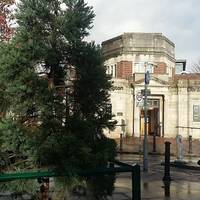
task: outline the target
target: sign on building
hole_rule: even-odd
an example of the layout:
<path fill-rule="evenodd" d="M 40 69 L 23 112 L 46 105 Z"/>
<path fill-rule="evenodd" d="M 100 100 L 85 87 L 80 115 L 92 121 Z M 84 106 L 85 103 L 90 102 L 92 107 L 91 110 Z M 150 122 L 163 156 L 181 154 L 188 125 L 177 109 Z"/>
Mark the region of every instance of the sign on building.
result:
<path fill-rule="evenodd" d="M 137 102 L 138 101 L 142 101 L 143 97 L 142 93 L 141 92 L 137 92 L 136 97 Z"/>
<path fill-rule="evenodd" d="M 140 101 L 136 101 L 136 107 L 144 107 L 144 100 Z"/>
<path fill-rule="evenodd" d="M 193 105 L 193 121 L 196 122 L 200 122 L 200 105 Z"/>
<path fill-rule="evenodd" d="M 143 96 L 141 92 L 137 92 L 136 97 L 136 107 L 143 107 L 144 103 Z"/>

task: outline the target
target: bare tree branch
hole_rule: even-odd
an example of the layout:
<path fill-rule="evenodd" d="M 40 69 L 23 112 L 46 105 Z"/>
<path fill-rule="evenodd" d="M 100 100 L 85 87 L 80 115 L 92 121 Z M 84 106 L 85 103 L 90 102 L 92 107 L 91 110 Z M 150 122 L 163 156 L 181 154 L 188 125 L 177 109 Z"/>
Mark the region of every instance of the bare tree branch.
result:
<path fill-rule="evenodd" d="M 11 28 L 10 24 L 13 19 L 13 16 L 10 9 L 9 9 L 12 4 L 14 4 L 15 0 L 1 0 L 0 3 L 0 41 L 7 41 L 12 37 L 13 33 L 13 28 Z"/>
<path fill-rule="evenodd" d="M 193 63 L 191 70 L 193 73 L 200 73 L 200 59 L 195 63 Z"/>

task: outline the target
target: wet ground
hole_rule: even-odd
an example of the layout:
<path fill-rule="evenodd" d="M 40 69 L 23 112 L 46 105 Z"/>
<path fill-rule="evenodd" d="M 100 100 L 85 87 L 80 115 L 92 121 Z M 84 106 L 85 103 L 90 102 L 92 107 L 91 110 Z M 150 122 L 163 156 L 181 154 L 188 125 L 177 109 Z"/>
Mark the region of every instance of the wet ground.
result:
<path fill-rule="evenodd" d="M 126 163 L 131 164 L 139 163 L 141 167 L 141 191 L 142 199 L 147 200 L 200 200 L 200 170 L 192 170 L 182 169 L 171 167 L 171 175 L 172 181 L 168 184 L 163 182 L 162 179 L 164 175 L 164 167 L 160 163 L 164 160 L 164 156 L 154 155 L 148 155 L 149 165 L 149 171 L 144 173 L 142 169 L 143 158 L 142 155 L 130 154 L 121 154 L 123 155 L 118 155 L 118 159 Z M 114 192 L 112 196 L 107 199 L 111 200 L 128 200 L 132 199 L 132 192 L 131 173 L 120 173 L 122 174 L 117 174 Z M 194 157 L 188 157 L 184 159 L 191 162 L 197 162 L 198 158 Z M 0 190 L 0 200 L 10 199 L 17 199 L 15 198 L 5 198 L 5 193 L 2 197 Z M 77 199 L 82 200 L 88 199 L 84 196 L 80 197 L 80 196 L 76 198 L 72 198 L 73 200 Z M 27 198 L 17 198 L 25 200 L 23 199 L 29 200 L 33 198 L 25 197 Z M 59 198 L 55 198 L 57 199 L 62 200 Z M 174 160 L 175 158 L 170 159 Z"/>
<path fill-rule="evenodd" d="M 162 180 L 164 173 L 164 167 L 160 165 L 161 161 L 164 160 L 163 156 L 152 155 L 148 157 L 149 159 L 149 169 L 148 173 L 143 173 L 141 168 L 141 183 L 142 199 L 147 200 L 149 199 L 154 200 L 200 200 L 200 171 L 188 170 L 185 169 L 171 168 L 171 178 L 173 179 L 169 184 L 165 184 Z M 114 195 L 111 199 L 121 199 L 119 200 L 131 199 L 131 175 L 128 173 L 124 174 L 119 174 L 116 182 L 114 187 L 116 187 Z M 143 161 L 142 156 L 127 154 L 129 155 L 123 155 L 117 156 L 120 160 L 130 164 L 138 163 L 142 166 Z M 194 158 L 185 158 L 188 160 L 195 162 L 197 161 L 197 158 L 193 159 Z"/>

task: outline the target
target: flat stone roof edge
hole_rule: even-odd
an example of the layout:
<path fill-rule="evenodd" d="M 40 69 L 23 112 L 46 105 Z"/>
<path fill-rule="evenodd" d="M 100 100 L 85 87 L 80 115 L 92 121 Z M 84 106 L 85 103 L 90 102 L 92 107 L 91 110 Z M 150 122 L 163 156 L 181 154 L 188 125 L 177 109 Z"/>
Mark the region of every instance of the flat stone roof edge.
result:
<path fill-rule="evenodd" d="M 155 35 L 163 37 L 164 39 L 174 47 L 175 47 L 175 44 L 169 39 L 164 35 L 162 33 L 154 32 L 156 33 L 150 32 L 125 32 L 122 34 L 117 36 L 110 39 L 106 40 L 102 42 L 102 45 L 106 44 L 119 39 L 123 39 L 124 36 L 129 35 L 134 35 L 135 33 L 135 35 L 139 34 L 137 35 L 141 34 L 142 36 L 142 34 L 146 35 L 144 34 L 151 35 Z"/>

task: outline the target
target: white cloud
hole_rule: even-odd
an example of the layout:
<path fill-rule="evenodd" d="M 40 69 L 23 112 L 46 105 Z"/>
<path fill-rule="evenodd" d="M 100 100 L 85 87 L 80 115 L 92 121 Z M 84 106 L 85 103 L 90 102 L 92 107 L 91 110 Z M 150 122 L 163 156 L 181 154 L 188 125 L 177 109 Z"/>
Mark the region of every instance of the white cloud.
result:
<path fill-rule="evenodd" d="M 200 47 L 199 42 L 200 28 L 199 24 L 200 14 L 200 0 L 128 0 L 116 0 L 112 1 L 106 0 L 86 0 L 89 5 L 93 6 L 96 16 L 94 22 L 94 27 L 91 31 L 91 36 L 90 34 L 89 40 L 94 40 L 98 43 L 101 43 L 102 41 L 121 34 L 125 32 L 161 32 L 174 42 L 176 46 L 176 56 L 179 58 L 186 58 L 190 64 L 200 57 Z"/>

